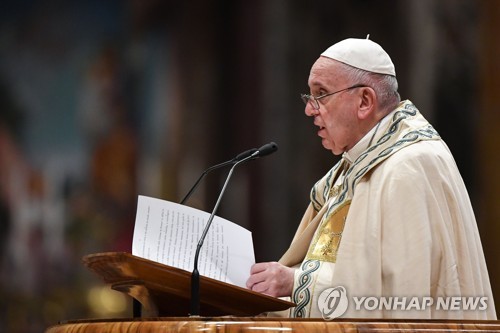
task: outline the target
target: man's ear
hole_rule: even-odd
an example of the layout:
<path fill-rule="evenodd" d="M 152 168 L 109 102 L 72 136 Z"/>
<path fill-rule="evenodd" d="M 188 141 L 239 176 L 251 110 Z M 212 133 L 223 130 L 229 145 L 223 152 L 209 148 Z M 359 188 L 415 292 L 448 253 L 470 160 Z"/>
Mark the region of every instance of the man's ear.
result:
<path fill-rule="evenodd" d="M 370 87 L 364 87 L 360 89 L 362 90 L 359 102 L 358 115 L 358 119 L 362 120 L 366 119 L 374 115 L 376 109 L 377 97 L 375 91 Z"/>

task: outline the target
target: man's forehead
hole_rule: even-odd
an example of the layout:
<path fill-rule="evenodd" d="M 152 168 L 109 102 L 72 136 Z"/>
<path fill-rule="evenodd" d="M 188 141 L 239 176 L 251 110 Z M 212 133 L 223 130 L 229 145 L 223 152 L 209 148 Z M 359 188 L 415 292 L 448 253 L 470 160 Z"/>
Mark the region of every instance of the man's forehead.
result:
<path fill-rule="evenodd" d="M 313 65 L 311 69 L 308 81 L 309 86 L 322 86 L 333 82 L 341 79 L 341 74 L 338 69 L 338 62 L 334 60 L 324 57 L 320 57 Z"/>
<path fill-rule="evenodd" d="M 320 56 L 315 62 L 313 65 L 311 70 L 332 70 L 332 67 L 336 67 L 334 66 L 337 62 L 338 64 L 338 61 L 322 56 Z"/>

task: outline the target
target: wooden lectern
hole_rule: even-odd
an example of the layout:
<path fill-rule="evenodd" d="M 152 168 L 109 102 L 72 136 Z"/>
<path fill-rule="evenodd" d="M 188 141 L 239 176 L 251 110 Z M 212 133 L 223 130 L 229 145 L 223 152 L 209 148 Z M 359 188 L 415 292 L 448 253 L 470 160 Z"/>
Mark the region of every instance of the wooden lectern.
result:
<path fill-rule="evenodd" d="M 203 317 L 188 317 L 190 294 L 190 273 L 183 270 L 124 253 L 102 253 L 86 256 L 83 260 L 85 265 L 100 276 L 116 290 L 124 292 L 140 302 L 145 310 L 143 314 L 148 317 L 125 319 L 67 321 L 48 328 L 45 333 L 106 333 L 207 332 L 309 332 L 371 332 L 375 333 L 392 332 L 500 332 L 500 321 L 392 320 L 362 319 L 336 319 L 332 321 L 317 319 L 302 319 L 272 318 L 255 316 L 263 312 L 285 310 L 295 305 L 295 304 L 212 279 L 200 276 L 200 312 Z"/>
<path fill-rule="evenodd" d="M 128 253 L 114 252 L 89 255 L 83 258 L 84 264 L 111 285 L 112 289 L 126 293 L 141 303 L 143 307 L 143 314 L 148 317 L 159 316 L 188 316 L 190 307 L 191 279 L 191 273 L 177 268 L 135 256 Z M 273 297 L 254 292 L 240 287 L 202 276 L 200 276 L 200 314 L 204 316 L 221 316 L 225 315 L 246 316 L 258 315 L 263 312 L 286 310 L 296 304 Z"/>

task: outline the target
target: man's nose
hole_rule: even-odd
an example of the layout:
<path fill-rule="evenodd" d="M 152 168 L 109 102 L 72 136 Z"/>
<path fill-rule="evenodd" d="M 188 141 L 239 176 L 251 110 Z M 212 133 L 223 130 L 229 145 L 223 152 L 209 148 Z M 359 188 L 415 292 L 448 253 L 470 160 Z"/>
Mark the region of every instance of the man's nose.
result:
<path fill-rule="evenodd" d="M 314 109 L 310 102 L 308 103 L 307 103 L 305 107 L 305 111 L 304 111 L 306 115 L 311 117 L 316 115 L 318 114 L 318 110 Z"/>

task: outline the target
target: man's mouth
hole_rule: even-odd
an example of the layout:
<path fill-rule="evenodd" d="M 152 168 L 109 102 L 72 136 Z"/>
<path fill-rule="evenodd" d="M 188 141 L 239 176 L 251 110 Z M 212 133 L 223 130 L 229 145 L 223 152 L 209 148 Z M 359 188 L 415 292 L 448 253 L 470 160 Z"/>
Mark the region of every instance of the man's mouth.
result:
<path fill-rule="evenodd" d="M 319 126 L 317 127 L 319 128 L 317 133 L 319 137 L 320 136 L 321 138 L 321 134 L 322 132 L 325 128 L 326 127 Z"/>

